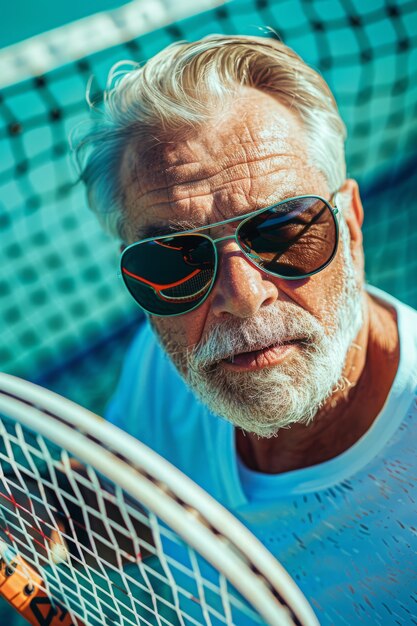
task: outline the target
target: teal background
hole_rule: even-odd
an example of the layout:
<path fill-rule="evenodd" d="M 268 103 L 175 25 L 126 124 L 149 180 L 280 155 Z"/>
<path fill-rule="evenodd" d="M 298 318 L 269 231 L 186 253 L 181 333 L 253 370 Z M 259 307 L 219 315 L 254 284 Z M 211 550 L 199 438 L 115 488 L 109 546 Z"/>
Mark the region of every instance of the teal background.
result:
<path fill-rule="evenodd" d="M 270 26 L 325 77 L 334 92 L 350 134 L 347 145 L 348 173 L 360 181 L 365 210 L 364 238 L 367 280 L 417 308 L 417 201 L 417 3 L 413 0 L 278 0 L 235 0 L 219 8 L 181 21 L 125 43 L 69 62 L 46 73 L 0 90 L 0 369 L 38 382 L 101 414 L 115 385 L 127 344 L 143 317 L 124 289 L 118 274 L 118 243 L 103 233 L 88 208 L 69 156 L 68 133 L 89 116 L 84 94 L 88 79 L 94 75 L 93 96 L 99 107 L 106 77 L 112 65 L 123 58 L 144 61 L 174 40 L 198 38 L 211 33 L 260 34 L 262 26 Z M 0 26 L 0 45 L 6 45 L 93 12 L 121 5 L 111 2 L 84 3 L 79 0 L 68 3 L 28 2 L 2 3 Z M 15 625 L 8 613 L 0 605 L 0 624 Z"/>
<path fill-rule="evenodd" d="M 127 3 L 117 0 L 91 0 L 87 2 L 83 0 L 72 0 L 68 2 L 53 2 L 49 0 L 18 0 L 14 2 L 3 1 L 1 7 L 0 36 L 0 48 L 14 44 L 48 30 L 56 28 L 98 12 L 114 9 Z"/>

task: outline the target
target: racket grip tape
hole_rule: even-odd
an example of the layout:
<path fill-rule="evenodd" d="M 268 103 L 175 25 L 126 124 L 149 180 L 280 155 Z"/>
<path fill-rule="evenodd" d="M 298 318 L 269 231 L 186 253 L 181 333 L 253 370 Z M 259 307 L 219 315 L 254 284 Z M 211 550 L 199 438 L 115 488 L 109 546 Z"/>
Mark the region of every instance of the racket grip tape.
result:
<path fill-rule="evenodd" d="M 25 619 L 33 626 L 85 626 L 83 622 L 73 619 L 67 609 L 49 597 L 45 590 L 45 586 L 41 576 L 18 554 L 6 559 L 4 554 L 0 559 L 0 595 Z"/>

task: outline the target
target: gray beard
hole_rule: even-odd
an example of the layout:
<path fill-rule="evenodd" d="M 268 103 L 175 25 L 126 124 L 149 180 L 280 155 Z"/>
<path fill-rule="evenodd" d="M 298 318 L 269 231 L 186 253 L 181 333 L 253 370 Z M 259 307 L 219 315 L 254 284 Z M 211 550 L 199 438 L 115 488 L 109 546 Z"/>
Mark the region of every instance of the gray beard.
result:
<path fill-rule="evenodd" d="M 343 369 L 349 347 L 356 337 L 363 323 L 363 295 L 350 253 L 347 226 L 341 230 L 344 259 L 343 289 L 334 316 L 331 329 L 325 329 L 314 316 L 293 303 L 279 302 L 260 311 L 256 318 L 246 319 L 229 318 L 221 321 L 204 341 L 188 349 L 178 345 L 168 337 L 160 334 L 160 341 L 182 376 L 200 399 L 215 414 L 223 417 L 241 429 L 265 437 L 275 436 L 279 430 L 295 423 L 310 423 L 319 410 L 335 390 L 345 387 L 346 381 L 343 377 Z M 297 348 L 279 364 L 258 370 L 237 372 L 225 368 L 220 361 L 232 354 L 251 351 L 262 345 L 273 345 L 296 339 L 301 340 Z"/>

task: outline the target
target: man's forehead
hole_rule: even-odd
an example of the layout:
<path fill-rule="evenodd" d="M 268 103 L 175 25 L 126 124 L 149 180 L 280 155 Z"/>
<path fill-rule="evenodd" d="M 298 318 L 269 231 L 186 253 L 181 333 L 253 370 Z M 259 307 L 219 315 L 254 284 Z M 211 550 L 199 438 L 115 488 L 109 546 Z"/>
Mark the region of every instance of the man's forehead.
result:
<path fill-rule="evenodd" d="M 160 141 L 142 151 L 139 146 L 132 144 L 128 147 L 131 163 L 135 163 L 135 173 L 138 184 L 146 187 L 171 186 L 195 181 L 199 176 L 206 177 L 214 175 L 220 168 L 229 167 L 236 163 L 261 159 L 276 155 L 298 152 L 303 144 L 303 133 L 298 126 L 298 121 L 291 119 L 291 113 L 285 112 L 286 117 L 269 114 L 269 119 L 262 118 L 246 113 L 245 117 L 237 120 L 233 118 L 217 125 L 213 122 L 206 124 L 198 130 L 192 131 L 186 129 L 170 140 Z"/>
<path fill-rule="evenodd" d="M 168 223 L 178 230 L 214 222 L 279 201 L 280 194 L 287 197 L 297 190 L 296 171 L 307 164 L 307 154 L 304 133 L 296 116 L 268 95 L 256 91 L 255 98 L 249 98 L 237 107 L 234 115 L 211 122 L 196 130 L 174 138 L 170 141 L 162 141 L 144 150 L 132 143 L 126 152 L 121 170 L 125 195 L 126 211 L 129 222 L 133 221 L 138 237 L 153 230 L 149 236 L 160 234 Z M 216 210 L 210 217 L 210 209 L 220 207 L 223 202 L 228 209 L 228 215 Z"/>

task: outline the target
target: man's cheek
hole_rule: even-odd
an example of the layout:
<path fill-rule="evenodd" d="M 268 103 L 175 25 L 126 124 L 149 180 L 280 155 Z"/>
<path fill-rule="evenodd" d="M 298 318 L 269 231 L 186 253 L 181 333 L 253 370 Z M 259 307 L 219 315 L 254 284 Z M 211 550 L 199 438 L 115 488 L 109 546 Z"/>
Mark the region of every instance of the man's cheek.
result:
<path fill-rule="evenodd" d="M 177 325 L 170 323 L 170 319 L 166 320 L 159 318 L 150 318 L 151 325 L 163 348 L 170 354 L 186 348 L 186 337 L 185 330 L 177 327 Z"/>
<path fill-rule="evenodd" d="M 196 318 L 191 313 L 180 316 L 167 318 L 150 317 L 150 322 L 153 328 L 159 337 L 164 346 L 174 345 L 180 348 L 186 349 L 194 346 L 200 339 L 202 332 L 202 326 Z"/>

